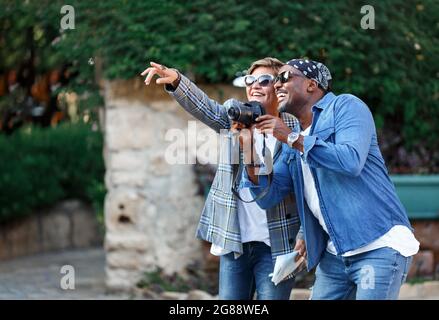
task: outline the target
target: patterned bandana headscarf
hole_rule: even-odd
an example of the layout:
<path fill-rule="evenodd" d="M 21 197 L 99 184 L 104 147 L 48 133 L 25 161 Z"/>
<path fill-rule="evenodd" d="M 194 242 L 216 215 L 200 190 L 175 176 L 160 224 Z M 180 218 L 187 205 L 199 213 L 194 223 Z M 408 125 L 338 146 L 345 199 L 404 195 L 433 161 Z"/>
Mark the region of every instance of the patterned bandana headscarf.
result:
<path fill-rule="evenodd" d="M 303 73 L 307 77 L 314 80 L 318 83 L 320 87 L 326 91 L 329 89 L 329 83 L 332 78 L 331 74 L 328 68 L 322 63 L 310 60 L 302 59 L 293 59 L 289 61 L 288 60 L 287 64 L 297 69 Z"/>

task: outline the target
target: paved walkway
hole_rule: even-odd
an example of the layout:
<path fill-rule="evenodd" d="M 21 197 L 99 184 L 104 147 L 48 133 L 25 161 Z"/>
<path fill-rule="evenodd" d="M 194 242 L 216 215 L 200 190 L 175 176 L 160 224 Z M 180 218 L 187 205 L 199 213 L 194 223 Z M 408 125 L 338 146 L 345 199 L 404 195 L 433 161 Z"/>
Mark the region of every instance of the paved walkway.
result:
<path fill-rule="evenodd" d="M 130 299 L 134 298 L 125 294 L 105 294 L 105 254 L 102 248 L 89 249 L 73 250 L 23 257 L 8 261 L 0 261 L 0 299 L 38 299 L 42 300 L 49 299 L 97 299 L 101 300 L 116 299 Z M 405 284 L 401 290 L 400 299 L 439 299 L 439 281 L 432 281 L 413 286 Z M 75 273 L 75 290 L 62 290 L 61 285 L 61 280 L 66 274 L 61 272 L 61 268 L 66 265 L 74 266 Z M 301 289 L 295 289 L 293 293 L 294 299 L 302 300 L 309 298 L 309 290 Z"/>
<path fill-rule="evenodd" d="M 41 254 L 23 257 L 7 261 L 0 261 L 0 299 L 127 299 L 131 297 L 124 295 L 107 295 L 105 292 L 105 256 L 103 248 L 97 248 L 93 249 L 86 249 L 65 251 L 46 254 Z M 61 268 L 65 265 L 70 265 L 74 267 L 75 277 L 75 290 L 63 290 L 61 287 L 61 280 L 66 274 L 61 272 Z"/>

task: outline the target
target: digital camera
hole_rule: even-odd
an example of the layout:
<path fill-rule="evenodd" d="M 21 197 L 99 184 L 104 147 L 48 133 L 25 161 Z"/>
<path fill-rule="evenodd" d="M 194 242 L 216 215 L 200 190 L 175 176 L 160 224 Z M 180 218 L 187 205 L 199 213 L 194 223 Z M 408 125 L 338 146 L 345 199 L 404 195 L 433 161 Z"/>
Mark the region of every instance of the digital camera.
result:
<path fill-rule="evenodd" d="M 257 118 L 262 115 L 266 114 L 264 107 L 260 103 L 256 101 L 249 101 L 251 102 L 242 103 L 235 105 L 231 106 L 228 110 L 228 115 L 231 120 L 241 123 L 248 127 L 255 123 Z"/>

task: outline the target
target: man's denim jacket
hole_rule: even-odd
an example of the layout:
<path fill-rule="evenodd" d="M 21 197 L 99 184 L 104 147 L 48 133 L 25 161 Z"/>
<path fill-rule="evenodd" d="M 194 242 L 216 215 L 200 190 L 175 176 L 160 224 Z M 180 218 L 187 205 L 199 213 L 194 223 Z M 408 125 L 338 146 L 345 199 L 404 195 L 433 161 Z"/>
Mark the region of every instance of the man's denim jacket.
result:
<path fill-rule="evenodd" d="M 372 115 L 366 104 L 353 95 L 347 94 L 336 96 L 332 93 L 328 93 L 312 107 L 313 119 L 309 136 L 304 136 L 304 151 L 303 155 L 296 149 L 283 145 L 282 159 L 274 164 L 274 176 L 269 192 L 257 203 L 263 208 L 269 208 L 276 204 L 288 193 L 295 191 L 298 208 L 307 247 L 308 263 L 309 271 L 316 266 L 327 245 L 328 236 L 310 210 L 304 198 L 304 191 L 301 158 L 310 166 L 319 197 L 321 210 L 329 235 L 339 255 L 351 250 L 357 249 L 374 241 L 389 231 L 394 225 L 404 225 L 411 228 L 407 215 L 396 193 L 394 185 L 391 181 L 378 145 L 376 131 Z M 241 187 L 251 187 L 252 194 L 257 195 L 267 184 L 267 176 L 260 176 L 258 185 L 251 184 L 245 170 Z"/>

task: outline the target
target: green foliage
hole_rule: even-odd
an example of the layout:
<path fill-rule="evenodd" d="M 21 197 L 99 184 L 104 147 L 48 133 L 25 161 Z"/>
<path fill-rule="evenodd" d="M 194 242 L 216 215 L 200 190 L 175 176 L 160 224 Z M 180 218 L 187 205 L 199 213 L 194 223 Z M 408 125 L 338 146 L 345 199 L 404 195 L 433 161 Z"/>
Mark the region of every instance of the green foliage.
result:
<path fill-rule="evenodd" d="M 67 198 L 79 198 L 91 202 L 94 206 L 98 216 L 103 216 L 103 200 L 105 193 L 105 188 L 103 183 L 104 171 L 104 164 L 102 154 L 103 143 L 100 131 L 93 131 L 90 126 L 83 124 L 65 124 L 53 129 L 43 129 L 31 127 L 23 128 L 9 137 L 0 134 L 0 195 L 0 222 L 20 216 L 29 214 L 31 210 L 52 205 L 57 201 Z"/>
<path fill-rule="evenodd" d="M 168 291 L 185 292 L 196 289 L 206 291 L 213 295 L 217 294 L 218 290 L 218 270 L 207 270 L 197 263 L 195 263 L 186 267 L 185 271 L 183 272 L 184 277 L 177 273 L 174 273 L 170 275 L 166 274 L 159 266 L 154 270 L 149 272 L 145 272 L 141 280 L 137 284 L 137 288 L 146 289 L 146 292 L 151 292 L 156 294 L 161 293 L 164 291 Z"/>
<path fill-rule="evenodd" d="M 171 276 L 165 275 L 161 269 L 157 268 L 155 271 L 145 272 L 143 277 L 136 286 L 142 288 L 151 288 L 152 290 L 160 292 L 165 291 L 171 291 L 180 292 L 189 291 L 190 287 L 183 278 L 179 275 L 175 273 Z"/>
<path fill-rule="evenodd" d="M 75 0 L 68 3 L 75 8 L 76 29 L 59 31 L 60 9 L 64 2 L 59 0 L 0 1 L 2 9 L 0 14 L 3 50 L 0 59 L 6 68 L 20 57 L 29 55 L 29 47 L 32 42 L 33 54 L 37 56 L 39 68 L 43 69 L 53 61 L 65 60 L 73 62 L 73 69 L 80 72 L 73 89 L 90 96 L 87 106 L 98 103 L 95 73 L 109 79 L 137 77 L 150 61 L 157 61 L 194 76 L 197 82 L 230 82 L 236 73 L 248 67 L 251 62 L 264 56 L 273 56 L 285 61 L 294 57 L 306 57 L 325 62 L 333 73 L 335 93 L 350 92 L 365 100 L 373 111 L 378 128 L 398 132 L 403 140 L 399 142 L 409 148 L 422 144 L 429 150 L 438 149 L 439 121 L 439 40 L 439 2 L 435 0 L 350 1 L 336 0 L 323 3 L 319 1 L 264 1 L 260 0 L 244 1 L 231 0 L 215 1 L 197 0 L 189 1 L 155 1 L 104 0 L 97 1 Z M 375 8 L 375 30 L 363 30 L 359 24 L 364 15 L 359 11 L 365 3 Z M 95 64 L 89 62 L 92 57 L 98 57 Z M 34 41 L 26 41 L 30 36 Z"/>

